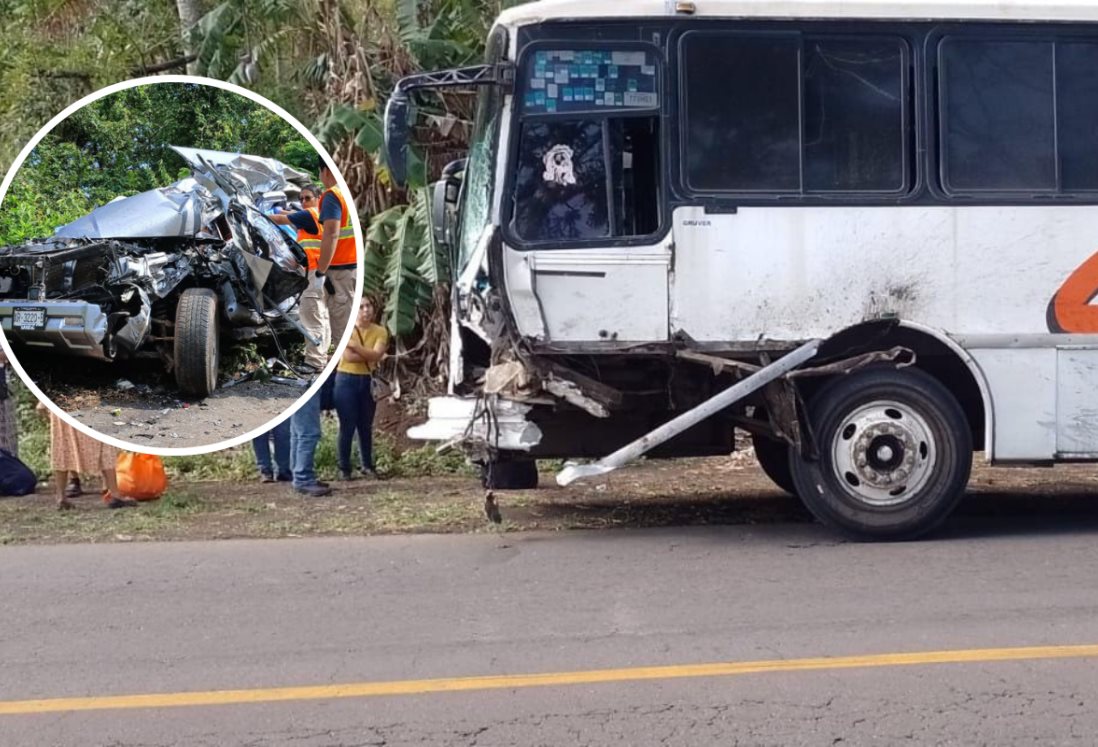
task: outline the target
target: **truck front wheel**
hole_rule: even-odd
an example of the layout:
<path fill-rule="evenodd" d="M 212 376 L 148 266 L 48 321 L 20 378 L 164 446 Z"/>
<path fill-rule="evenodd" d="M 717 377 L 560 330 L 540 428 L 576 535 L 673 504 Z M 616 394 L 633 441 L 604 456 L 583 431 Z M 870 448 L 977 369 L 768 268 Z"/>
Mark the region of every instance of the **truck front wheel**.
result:
<path fill-rule="evenodd" d="M 184 394 L 201 397 L 209 396 L 216 388 L 219 368 L 220 338 L 217 295 L 213 290 L 202 288 L 190 288 L 183 291 L 180 297 L 176 312 L 174 334 L 174 366 L 177 385 Z"/>

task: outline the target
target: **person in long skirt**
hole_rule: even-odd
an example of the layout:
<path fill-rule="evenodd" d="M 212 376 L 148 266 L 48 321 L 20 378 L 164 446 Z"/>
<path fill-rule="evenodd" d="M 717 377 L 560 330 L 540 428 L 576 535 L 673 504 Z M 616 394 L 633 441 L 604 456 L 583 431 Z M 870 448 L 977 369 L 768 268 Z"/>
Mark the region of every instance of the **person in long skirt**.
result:
<path fill-rule="evenodd" d="M 117 449 L 83 433 L 67 423 L 39 402 L 38 412 L 48 412 L 50 425 L 50 461 L 59 509 L 64 510 L 74 507 L 65 494 L 66 479 L 70 472 L 80 474 L 99 473 L 102 477 L 103 483 L 102 500 L 108 509 L 137 506 L 136 501 L 120 494 L 116 477 Z"/>

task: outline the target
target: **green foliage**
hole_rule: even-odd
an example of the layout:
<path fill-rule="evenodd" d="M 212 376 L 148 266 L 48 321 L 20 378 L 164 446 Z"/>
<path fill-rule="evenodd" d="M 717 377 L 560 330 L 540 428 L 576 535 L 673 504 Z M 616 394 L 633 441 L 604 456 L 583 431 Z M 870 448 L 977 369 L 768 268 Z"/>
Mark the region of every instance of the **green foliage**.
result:
<path fill-rule="evenodd" d="M 71 144 L 42 144 L 11 185 L 0 210 L 0 246 L 30 238 L 49 236 L 57 226 L 63 225 L 85 214 L 88 201 L 100 198 L 99 194 L 89 195 L 62 183 L 87 171 L 91 165 L 89 159 Z"/>
<path fill-rule="evenodd" d="M 330 149 L 343 140 L 354 137 L 361 128 L 366 127 L 370 120 L 368 113 L 342 103 L 332 102 L 327 107 L 314 127 L 314 132 L 324 145 Z"/>
<path fill-rule="evenodd" d="M 276 157 L 284 163 L 310 173 L 315 173 L 315 168 L 317 153 L 311 144 L 303 138 L 298 138 L 284 143 L 278 151 Z"/>
<path fill-rule="evenodd" d="M 171 480 L 193 481 L 212 480 L 232 480 L 236 481 L 256 479 L 257 473 L 253 455 L 250 447 L 244 446 L 201 455 L 164 458 L 164 464 Z"/>
<path fill-rule="evenodd" d="M 298 165 L 308 167 L 315 151 L 287 122 L 266 108 L 230 92 L 207 86 L 190 84 L 164 83 L 119 91 L 77 111 L 61 123 L 39 143 L 19 171 L 0 210 L 0 246 L 49 235 L 56 228 L 115 198 L 167 185 L 187 173 L 179 156 L 167 146 L 176 145 L 242 152 L 268 156 L 293 155 Z"/>
<path fill-rule="evenodd" d="M 42 480 L 50 476 L 49 453 L 50 441 L 48 419 L 36 411 L 37 400 L 28 388 L 17 377 L 11 376 L 10 383 L 17 407 L 17 431 L 20 459 Z"/>
<path fill-rule="evenodd" d="M 392 335 L 398 338 L 409 336 L 416 328 L 419 315 L 433 307 L 434 286 L 449 281 L 449 260 L 444 252 L 440 252 L 432 240 L 430 221 L 430 201 L 426 188 L 414 191 L 412 204 L 393 207 L 377 215 L 371 221 L 366 235 L 367 247 L 364 263 L 364 291 L 368 294 L 384 298 L 383 319 Z"/>
<path fill-rule="evenodd" d="M 23 144 L 52 117 L 80 97 L 106 85 L 141 74 L 143 66 L 179 57 L 181 46 L 174 0 L 0 0 L 0 95 L 0 165 L 5 170 Z"/>

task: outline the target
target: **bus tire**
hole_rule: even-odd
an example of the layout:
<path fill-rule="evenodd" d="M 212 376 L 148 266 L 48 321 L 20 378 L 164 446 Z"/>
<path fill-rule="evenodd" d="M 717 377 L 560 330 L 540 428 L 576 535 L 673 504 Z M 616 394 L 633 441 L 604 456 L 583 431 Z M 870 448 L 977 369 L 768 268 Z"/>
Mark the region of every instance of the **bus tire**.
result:
<path fill-rule="evenodd" d="M 791 448 L 790 465 L 795 489 L 811 512 L 824 524 L 860 540 L 909 540 L 933 530 L 949 516 L 963 495 L 970 474 L 973 452 L 970 428 L 958 401 L 940 382 L 918 369 L 875 368 L 835 378 L 823 387 L 809 402 L 809 414 L 818 454 L 817 460 L 808 460 Z"/>
<path fill-rule="evenodd" d="M 481 483 L 484 488 L 494 490 L 510 490 L 535 489 L 538 484 L 538 474 L 536 461 L 529 459 L 516 460 L 506 459 L 494 459 L 480 464 Z"/>
<path fill-rule="evenodd" d="M 778 487 L 788 493 L 796 495 L 796 489 L 793 482 L 790 460 L 790 445 L 784 441 L 773 439 L 757 434 L 752 434 L 752 442 L 756 459 L 765 475 Z"/>
<path fill-rule="evenodd" d="M 180 296 L 175 317 L 174 340 L 174 365 L 176 382 L 182 393 L 193 396 L 204 397 L 216 390 L 218 377 L 220 346 L 217 293 L 206 288 L 187 288 Z"/>

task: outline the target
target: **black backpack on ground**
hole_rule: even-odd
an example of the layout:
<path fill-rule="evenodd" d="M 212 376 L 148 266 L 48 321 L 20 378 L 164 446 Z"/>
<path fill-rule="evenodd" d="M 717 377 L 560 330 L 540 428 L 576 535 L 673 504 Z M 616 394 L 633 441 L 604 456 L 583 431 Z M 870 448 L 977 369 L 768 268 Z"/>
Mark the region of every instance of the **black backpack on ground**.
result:
<path fill-rule="evenodd" d="M 0 448 L 0 496 L 24 496 L 35 492 L 37 480 L 35 474 L 23 463 L 8 451 Z"/>

